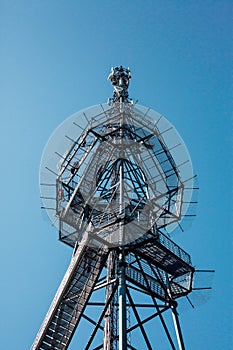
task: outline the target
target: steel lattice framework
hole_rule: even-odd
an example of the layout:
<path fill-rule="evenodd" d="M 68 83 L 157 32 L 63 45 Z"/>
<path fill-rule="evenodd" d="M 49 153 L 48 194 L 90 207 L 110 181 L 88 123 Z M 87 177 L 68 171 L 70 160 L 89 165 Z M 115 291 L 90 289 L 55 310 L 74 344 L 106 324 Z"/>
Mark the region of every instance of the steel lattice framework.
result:
<path fill-rule="evenodd" d="M 136 105 L 128 97 L 128 87 L 131 76 L 129 70 L 121 66 L 113 68 L 109 76 L 114 88 L 114 95 L 108 104 L 94 107 L 82 113 L 88 123 L 77 136 L 64 135 L 71 145 L 61 153 L 55 152 L 60 160 L 53 169 L 48 162 L 42 167 L 52 176 L 50 180 L 42 178 L 41 184 L 44 203 L 51 219 L 59 225 L 59 239 L 74 249 L 71 262 L 42 325 L 30 350 L 60 350 L 68 348 L 76 329 L 82 320 L 88 321 L 93 327 L 84 349 L 96 349 L 112 350 L 137 349 L 137 342 L 133 343 L 132 334 L 140 330 L 146 349 L 154 349 L 151 337 L 146 328 L 146 324 L 155 318 L 160 320 L 171 349 L 185 349 L 177 312 L 177 300 L 192 292 L 194 269 L 189 254 L 172 241 L 167 232 L 180 224 L 190 202 L 193 184 L 191 164 L 182 142 L 170 124 L 161 116 L 148 108 Z M 173 340 L 163 313 L 170 309 L 173 316 L 177 339 Z M 89 317 L 86 311 L 95 305 L 98 309 L 98 317 Z M 91 297 L 101 290 L 104 297 L 101 302 Z M 151 314 L 143 317 L 140 311 L 143 308 L 151 309 Z M 150 303 L 144 303 L 145 295 Z M 80 127 L 75 121 L 73 127 Z M 136 301 L 136 296 L 143 302 Z"/>

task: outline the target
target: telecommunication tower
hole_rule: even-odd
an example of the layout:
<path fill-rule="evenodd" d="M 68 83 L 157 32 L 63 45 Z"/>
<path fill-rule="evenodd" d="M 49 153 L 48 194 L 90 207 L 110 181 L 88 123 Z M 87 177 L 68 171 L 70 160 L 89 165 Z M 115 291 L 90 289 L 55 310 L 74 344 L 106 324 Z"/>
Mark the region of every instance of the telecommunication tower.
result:
<path fill-rule="evenodd" d="M 78 333 L 82 322 L 87 322 L 86 332 L 80 334 L 80 338 L 90 331 L 84 345 L 77 344 L 77 349 L 113 350 L 138 349 L 159 349 L 159 341 L 146 326 L 156 319 L 161 324 L 169 349 L 185 350 L 177 309 L 178 300 L 189 295 L 194 289 L 193 279 L 196 272 L 189 254 L 170 239 L 170 232 L 180 225 L 182 218 L 189 215 L 187 210 L 192 201 L 193 179 L 192 166 L 188 153 L 182 140 L 174 128 L 163 116 L 149 108 L 135 104 L 128 96 L 128 88 L 131 77 L 130 70 L 119 66 L 112 69 L 108 78 L 114 87 L 114 95 L 107 103 L 89 108 L 74 115 L 58 129 L 48 144 L 42 159 L 40 180 L 43 204 L 51 220 L 59 229 L 59 240 L 73 248 L 73 253 L 70 264 L 30 350 L 63 350 L 68 348 L 76 329 Z M 165 315 L 169 310 L 173 317 L 176 336 L 170 331 Z M 138 345 L 139 333 L 142 344 Z M 95 307 L 95 312 L 87 313 Z"/>

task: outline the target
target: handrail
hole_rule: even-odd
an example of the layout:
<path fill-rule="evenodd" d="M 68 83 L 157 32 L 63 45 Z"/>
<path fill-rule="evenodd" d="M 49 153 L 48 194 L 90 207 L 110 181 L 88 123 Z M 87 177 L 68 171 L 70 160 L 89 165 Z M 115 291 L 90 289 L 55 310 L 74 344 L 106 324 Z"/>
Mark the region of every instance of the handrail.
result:
<path fill-rule="evenodd" d="M 161 232 L 160 232 L 158 236 L 158 240 L 160 244 L 161 244 L 166 248 L 184 261 L 189 264 L 191 264 L 191 258 L 189 254 L 187 253 L 180 247 L 169 238 L 166 236 Z"/>

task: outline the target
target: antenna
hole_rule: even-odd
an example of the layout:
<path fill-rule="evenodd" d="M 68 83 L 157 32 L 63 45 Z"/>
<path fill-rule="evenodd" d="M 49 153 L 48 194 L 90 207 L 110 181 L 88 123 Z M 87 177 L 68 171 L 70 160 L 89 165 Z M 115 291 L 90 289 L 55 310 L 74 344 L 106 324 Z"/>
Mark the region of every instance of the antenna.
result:
<path fill-rule="evenodd" d="M 109 101 L 113 103 L 116 102 L 129 102 L 128 95 L 128 90 L 129 84 L 131 77 L 130 69 L 128 68 L 126 69 L 121 66 L 117 67 L 111 68 L 111 71 L 108 77 L 108 81 L 109 79 L 114 88 L 113 98 L 109 100 Z"/>
<path fill-rule="evenodd" d="M 129 68 L 113 67 L 108 78 L 114 87 L 113 97 L 108 104 L 103 104 L 89 108 L 76 114 L 63 123 L 49 141 L 42 158 L 40 179 L 42 204 L 53 224 L 58 227 L 60 240 L 74 249 L 70 264 L 33 344 L 30 350 L 67 349 L 76 331 L 78 332 L 83 322 L 89 323 L 85 330 L 89 332 L 84 349 L 120 350 L 141 348 L 153 349 L 157 341 L 148 328 L 149 322 L 153 320 L 162 324 L 164 340 L 170 349 L 185 349 L 177 308 L 179 299 L 187 297 L 187 302 L 191 303 L 189 296 L 193 289 L 194 276 L 196 272 L 189 255 L 170 238 L 170 233 L 182 226 L 181 222 L 188 212 L 194 186 L 194 178 L 190 157 L 182 139 L 175 129 L 163 116 L 149 108 L 134 104 L 128 96 L 128 87 L 131 76 Z M 176 334 L 175 340 L 167 323 L 166 314 L 170 311 L 173 317 Z M 97 307 L 95 313 L 90 312 L 93 307 Z"/>

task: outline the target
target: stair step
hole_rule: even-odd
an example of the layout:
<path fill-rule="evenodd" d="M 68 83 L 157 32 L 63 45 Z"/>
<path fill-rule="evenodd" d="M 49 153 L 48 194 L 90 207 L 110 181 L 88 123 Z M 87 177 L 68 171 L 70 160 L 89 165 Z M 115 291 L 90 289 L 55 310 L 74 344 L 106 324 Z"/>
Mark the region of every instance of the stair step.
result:
<path fill-rule="evenodd" d="M 53 326 L 55 324 L 63 327 L 67 329 L 68 327 L 72 327 L 76 326 L 72 323 L 66 320 L 63 320 L 59 318 L 58 321 L 59 322 L 52 322 Z"/>
<path fill-rule="evenodd" d="M 51 345 L 49 345 L 43 342 L 40 347 L 40 350 L 54 350 L 55 348 Z"/>
<path fill-rule="evenodd" d="M 57 324 L 58 325 L 50 326 L 47 332 L 47 335 L 51 337 L 55 336 L 54 335 L 54 333 L 59 334 L 71 333 L 70 334 L 73 332 L 67 327 L 61 327 L 61 326 Z"/>
<path fill-rule="evenodd" d="M 43 340 L 43 343 L 47 343 L 49 346 L 51 343 L 51 349 L 57 349 L 61 350 L 59 349 L 64 349 L 64 346 L 67 344 L 63 341 L 69 339 L 66 337 L 62 337 L 62 339 L 57 334 L 56 338 L 51 338 L 46 335 L 45 336 Z"/>

